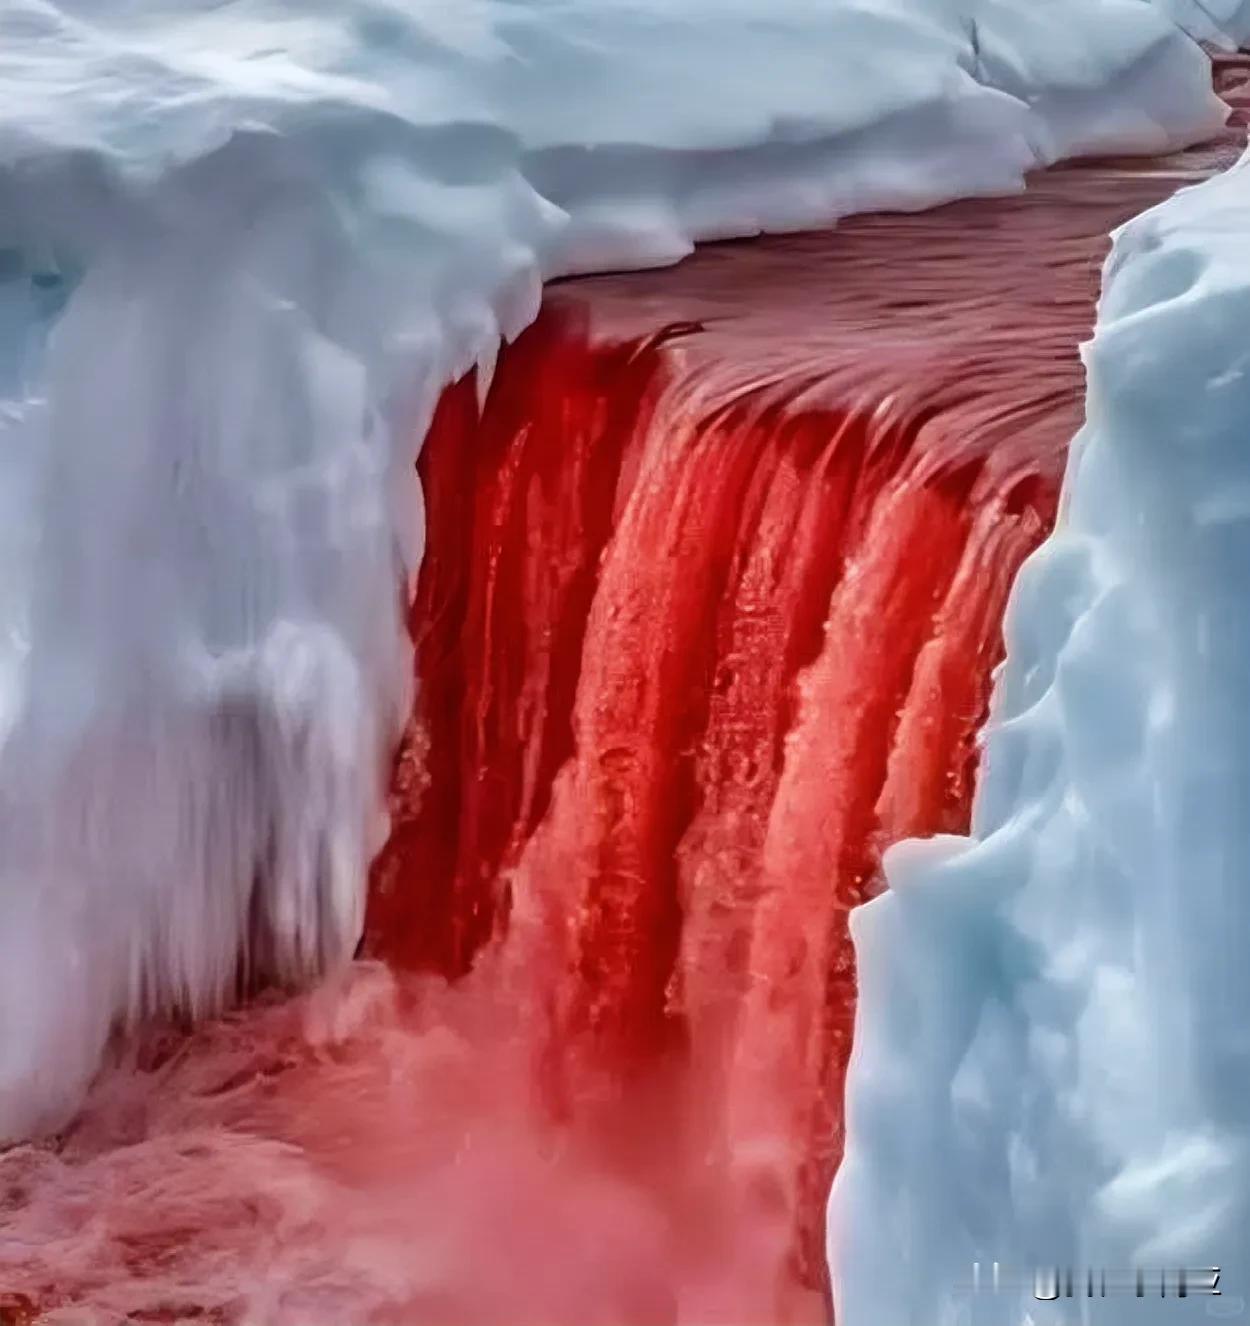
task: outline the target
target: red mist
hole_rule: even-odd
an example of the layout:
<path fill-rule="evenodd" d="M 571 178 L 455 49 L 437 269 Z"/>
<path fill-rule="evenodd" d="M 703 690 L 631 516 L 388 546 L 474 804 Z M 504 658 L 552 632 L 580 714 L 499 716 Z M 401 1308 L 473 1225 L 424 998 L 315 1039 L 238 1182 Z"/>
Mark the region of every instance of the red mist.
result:
<path fill-rule="evenodd" d="M 1228 158 L 1230 145 L 1148 164 L 1107 163 L 1048 172 L 1021 198 L 963 203 L 921 215 L 861 217 L 828 233 L 710 246 L 675 270 L 573 281 L 551 288 L 539 322 L 504 352 L 481 411 L 473 380 L 447 390 L 421 455 L 430 539 L 411 618 L 419 701 L 395 768 L 392 839 L 374 867 L 365 959 L 313 996 L 266 998 L 205 1028 L 155 1030 L 117 1052 L 76 1124 L 60 1138 L 0 1155 L 0 1320 L 248 1323 L 270 1326 L 643 1326 L 812 1323 L 828 1319 L 822 1208 L 843 1141 L 840 1102 L 856 994 L 847 910 L 880 888 L 880 850 L 901 836 L 965 830 L 1005 600 L 1016 569 L 1052 523 L 1067 442 L 1081 422 L 1078 343 L 1089 331 L 1108 229 Z"/>

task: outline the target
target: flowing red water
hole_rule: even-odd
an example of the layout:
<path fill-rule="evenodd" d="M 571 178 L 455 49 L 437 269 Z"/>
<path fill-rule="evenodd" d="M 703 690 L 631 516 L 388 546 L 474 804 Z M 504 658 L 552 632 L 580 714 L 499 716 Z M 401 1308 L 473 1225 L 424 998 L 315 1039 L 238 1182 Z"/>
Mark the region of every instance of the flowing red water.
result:
<path fill-rule="evenodd" d="M 539 322 L 503 354 L 482 411 L 471 379 L 447 390 L 421 455 L 430 540 L 412 613 L 420 698 L 395 770 L 392 839 L 375 865 L 367 941 L 371 958 L 311 997 L 267 1000 L 192 1033 L 171 1028 L 120 1047 L 78 1122 L 60 1139 L 0 1155 L 0 1321 L 225 1321 L 259 1326 L 778 1323 L 824 1319 L 823 1200 L 841 1148 L 840 1098 L 855 1001 L 847 910 L 878 888 L 881 847 L 902 836 L 965 829 L 1005 598 L 1016 568 L 1052 522 L 1066 444 L 1080 422 L 1079 341 L 1088 333 L 1108 229 L 1227 158 L 1228 146 L 1141 166 L 1109 163 L 1047 173 L 1022 198 L 961 204 L 923 215 L 862 217 L 827 233 L 708 247 L 674 271 L 576 281 L 551 288 Z"/>

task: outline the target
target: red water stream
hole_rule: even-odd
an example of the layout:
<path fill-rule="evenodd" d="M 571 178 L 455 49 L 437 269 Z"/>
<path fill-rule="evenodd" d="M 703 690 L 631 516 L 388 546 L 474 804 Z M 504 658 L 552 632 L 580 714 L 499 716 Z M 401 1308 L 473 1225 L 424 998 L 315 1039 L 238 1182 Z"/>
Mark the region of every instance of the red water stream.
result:
<path fill-rule="evenodd" d="M 707 248 L 677 271 L 579 281 L 554 290 L 539 321 L 503 359 L 480 418 L 472 380 L 447 394 L 420 461 L 430 513 L 430 548 L 411 615 L 422 700 L 403 768 L 425 771 L 396 785 L 393 838 L 375 868 L 369 944 L 383 957 L 459 979 L 476 964 L 513 988 L 532 1043 L 539 1092 L 552 1117 L 587 1129 L 587 1103 L 618 1097 L 627 1113 L 642 1078 L 664 1080 L 666 1128 L 726 1185 L 717 1196 L 768 1246 L 782 1312 L 824 1285 L 823 1203 L 842 1144 L 840 1100 L 855 1005 L 847 911 L 880 887 L 880 849 L 904 836 L 967 831 L 979 729 L 986 713 L 1005 599 L 1019 564 L 1051 525 L 1067 442 L 1081 421 L 1077 343 L 1089 328 L 1104 233 L 1168 189 L 1190 161 L 1141 168 L 1087 167 L 1047 175 L 1026 198 L 850 222 L 834 233 Z M 619 1113 L 593 1126 L 620 1132 Z"/>
<path fill-rule="evenodd" d="M 711 246 L 674 271 L 577 281 L 552 288 L 538 323 L 504 353 L 481 413 L 472 380 L 446 392 L 421 456 L 430 539 L 410 622 L 417 649 L 419 701 L 395 770 L 393 837 L 374 867 L 367 945 L 370 958 L 312 997 L 267 1000 L 194 1032 L 155 1031 L 120 1050 L 65 1136 L 0 1155 L 0 1316 L 87 1322 L 194 1320 L 280 1326 L 363 1323 L 494 1326 L 802 1322 L 826 1317 L 822 1204 L 842 1143 L 840 1099 L 855 1003 L 847 910 L 878 888 L 881 847 L 904 835 L 966 830 L 982 724 L 1012 575 L 1052 522 L 1066 444 L 1080 422 L 1079 341 L 1088 333 L 1108 229 L 1228 157 L 1229 144 L 1146 166 L 1109 163 L 1048 173 L 1024 197 L 851 221 L 829 233 Z"/>

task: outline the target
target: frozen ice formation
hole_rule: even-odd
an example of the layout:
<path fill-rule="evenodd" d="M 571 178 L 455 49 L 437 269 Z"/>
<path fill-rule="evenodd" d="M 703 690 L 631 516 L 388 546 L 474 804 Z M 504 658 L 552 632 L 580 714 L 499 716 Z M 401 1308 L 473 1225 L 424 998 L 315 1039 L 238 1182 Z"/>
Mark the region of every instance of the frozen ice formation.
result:
<path fill-rule="evenodd" d="M 1227 49 L 1235 50 L 1250 38 L 1250 0 L 1154 0 L 1164 12 L 1196 39 Z"/>
<path fill-rule="evenodd" d="M 1250 608 L 1245 579 L 1250 560 L 1250 155 L 1228 174 L 1181 193 L 1119 230 L 1107 267 L 1097 329 L 1087 348 L 1088 418 L 1070 456 L 1059 527 L 1021 571 L 1007 614 L 1008 657 L 998 684 L 971 837 L 899 845 L 886 857 L 891 889 L 852 917 L 862 987 L 848 1091 L 848 1150 L 831 1202 L 831 1249 L 840 1326 L 1050 1326 L 1054 1323 L 1174 1323 L 1204 1312 L 1241 1322 L 1250 1313 L 1246 1240 L 1250 1222 L 1250 970 L 1245 957 L 1250 921 Z M 1160 1297 L 1159 1269 L 1222 1267 L 1222 1296 L 1183 1304 Z M 1040 1303 L 1034 1296 L 1033 1268 L 1076 1267 L 1075 1299 Z M 1148 1297 L 1101 1295 L 1101 1269 L 1145 1268 Z M 1000 1264 L 1000 1294 L 987 1293 L 994 1261 Z M 974 1263 L 981 1264 L 982 1293 L 971 1292 Z"/>
<path fill-rule="evenodd" d="M 514 334 L 535 314 L 542 278 L 569 271 L 676 261 L 696 239 L 808 225 L 871 207 L 915 208 L 957 195 L 1018 189 L 1029 166 L 1108 147 L 1149 152 L 1204 135 L 1222 121 L 1198 47 L 1141 0 L 871 0 L 428 0 L 400 5 L 384 0 L 113 0 L 7 0 L 0 24 L 0 1139 L 53 1124 L 73 1106 L 113 1022 L 156 1008 L 213 1009 L 253 975 L 301 981 L 351 952 L 359 931 L 366 863 L 383 838 L 386 759 L 409 703 L 401 589 L 423 547 L 412 461 L 437 389 Z"/>

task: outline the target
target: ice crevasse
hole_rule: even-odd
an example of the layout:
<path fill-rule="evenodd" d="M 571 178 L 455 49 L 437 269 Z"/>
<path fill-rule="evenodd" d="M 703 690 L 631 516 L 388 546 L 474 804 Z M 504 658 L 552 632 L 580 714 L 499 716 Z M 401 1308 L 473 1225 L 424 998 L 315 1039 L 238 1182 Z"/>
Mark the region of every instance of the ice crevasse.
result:
<path fill-rule="evenodd" d="M 886 854 L 890 890 L 853 915 L 861 991 L 847 1097 L 848 1145 L 830 1206 L 831 1255 L 840 1323 L 928 1326 L 1245 1320 L 1250 1308 L 1245 1251 L 1250 1219 L 1250 973 L 1244 955 L 1250 924 L 1250 605 L 1245 588 L 1250 555 L 1250 257 L 1250 157 L 1223 176 L 1184 191 L 1120 229 L 1107 265 L 1096 333 L 1084 350 L 1088 374 L 1087 421 L 1071 450 L 1058 528 L 1021 571 L 1007 612 L 1007 659 L 998 682 L 970 836 L 901 844 Z M 1102 1268 L 1222 1268 L 1220 1298 L 1162 1299 L 1156 1269 L 1145 1298 L 1101 1296 Z M 1075 1298 L 1037 1301 L 1033 1268 L 1075 1267 Z M 994 1261 L 1002 1268 L 999 1294 L 986 1293 Z M 983 1291 L 971 1292 L 977 1262 Z"/>
<path fill-rule="evenodd" d="M 714 3 L 522 3 L 138 5 L 14 0 L 0 14 L 0 1138 L 54 1124 L 73 1106 L 113 1022 L 159 1008 L 209 1012 L 256 978 L 305 979 L 351 953 L 360 929 L 366 865 L 383 838 L 386 763 L 409 706 L 409 657 L 400 608 L 423 547 L 411 454 L 441 386 L 476 361 L 486 382 L 499 343 L 534 317 L 542 279 L 565 272 L 676 261 L 698 239 L 823 223 L 850 212 L 1016 189 L 1031 166 L 1098 149 L 1154 151 L 1202 136 L 1221 122 L 1200 51 L 1165 15 L 1138 0 L 1049 3 Z"/>

